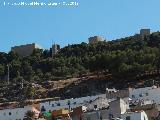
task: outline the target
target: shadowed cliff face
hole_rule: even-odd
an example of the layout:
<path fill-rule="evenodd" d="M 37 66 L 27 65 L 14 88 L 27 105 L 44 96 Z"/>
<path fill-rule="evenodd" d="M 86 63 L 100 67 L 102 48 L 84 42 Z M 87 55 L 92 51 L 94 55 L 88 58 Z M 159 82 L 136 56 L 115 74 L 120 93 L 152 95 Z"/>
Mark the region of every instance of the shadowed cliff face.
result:
<path fill-rule="evenodd" d="M 78 78 L 72 78 L 55 81 L 49 81 L 42 84 L 33 84 L 39 87 L 33 87 L 33 85 L 30 85 L 27 83 L 23 85 L 23 89 L 20 84 L 10 85 L 5 87 L 1 87 L 0 92 L 3 93 L 3 97 L 8 100 L 19 100 L 31 99 L 48 98 L 57 97 L 61 97 L 61 99 L 70 98 L 75 98 L 94 95 L 101 93 L 103 94 L 106 92 L 106 88 L 127 89 L 125 88 L 132 87 L 143 87 L 155 85 L 159 85 L 160 83 L 160 77 L 159 72 L 157 73 L 153 71 L 152 72 L 148 72 L 145 74 L 141 74 L 137 76 L 125 78 L 125 79 L 120 77 L 114 76 L 110 74 L 109 75 L 105 75 L 99 74 L 101 75 L 95 75 Z"/>
<path fill-rule="evenodd" d="M 157 73 L 157 75 L 148 75 L 131 78 L 122 79 L 113 77 L 112 76 L 106 77 L 107 76 L 97 77 L 96 76 L 91 78 L 80 79 L 67 86 L 63 88 L 54 90 L 55 91 L 50 91 L 48 92 L 48 96 L 58 96 L 64 98 L 73 98 L 86 96 L 95 95 L 99 93 L 104 93 L 106 92 L 106 88 L 127 89 L 125 88 L 132 87 L 139 87 L 152 86 L 153 82 L 152 83 L 153 78 L 155 81 L 154 83 L 159 85 L 160 77 Z"/>

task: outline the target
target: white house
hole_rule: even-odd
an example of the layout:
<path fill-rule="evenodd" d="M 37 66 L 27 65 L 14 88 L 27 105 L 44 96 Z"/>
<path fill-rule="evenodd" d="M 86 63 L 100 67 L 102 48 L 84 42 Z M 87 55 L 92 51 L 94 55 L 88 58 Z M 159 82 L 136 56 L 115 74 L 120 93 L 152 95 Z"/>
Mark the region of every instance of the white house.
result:
<path fill-rule="evenodd" d="M 98 98 L 101 97 L 101 98 L 105 98 L 107 96 L 104 94 L 100 94 L 102 95 L 90 96 L 78 98 L 72 99 L 74 98 L 62 100 L 56 101 L 49 101 L 40 103 L 40 107 L 43 113 L 44 109 L 45 111 L 49 111 L 52 110 L 50 111 L 57 110 L 67 108 L 74 108 L 85 105 L 87 103 L 93 101 Z"/>
<path fill-rule="evenodd" d="M 87 111 L 89 111 L 97 109 L 97 110 L 102 109 L 108 108 L 109 104 L 109 100 L 106 98 L 102 98 L 100 97 L 91 102 L 88 102 L 85 106 L 87 107 Z"/>
<path fill-rule="evenodd" d="M 128 112 L 126 113 L 121 115 L 121 119 L 124 120 L 148 120 L 147 114 L 143 111 L 138 111 L 136 112 Z"/>
<path fill-rule="evenodd" d="M 135 88 L 129 88 L 129 97 L 135 102 L 137 101 L 138 103 L 139 100 L 143 102 L 144 101 L 146 105 L 148 101 L 148 104 L 154 104 L 152 103 L 160 104 L 160 88 L 155 86 L 151 86 L 153 87 L 138 88 L 134 89 Z"/>
<path fill-rule="evenodd" d="M 125 101 L 121 99 L 116 99 L 118 100 L 115 100 L 109 103 L 109 107 L 106 109 L 97 110 L 91 111 L 86 112 L 82 114 L 82 120 L 109 120 L 114 118 L 118 118 L 117 119 L 121 117 L 122 114 L 125 114 L 128 108 L 129 104 L 125 104 L 127 103 Z"/>
<path fill-rule="evenodd" d="M 129 109 L 129 103 L 124 101 L 123 99 L 119 99 L 115 100 L 109 103 L 109 113 L 112 117 L 116 118 L 120 118 L 122 116 L 120 115 L 126 113 L 127 109 Z"/>
<path fill-rule="evenodd" d="M 160 104 L 160 88 L 156 86 L 151 86 L 153 87 L 137 88 L 131 88 L 124 90 L 107 89 L 106 90 L 106 97 L 109 99 L 113 99 L 117 97 L 124 98 L 130 97 L 128 98 L 130 98 L 130 102 L 136 104 L 140 103 L 141 105 L 154 104 L 152 103 Z"/>
<path fill-rule="evenodd" d="M 34 112 L 35 113 L 35 117 L 38 118 L 40 111 L 39 111 L 33 107 L 29 106 L 25 106 L 24 108 L 20 108 L 8 109 L 0 110 L 0 120 L 23 120 L 24 119 L 27 112 L 30 111 Z"/>

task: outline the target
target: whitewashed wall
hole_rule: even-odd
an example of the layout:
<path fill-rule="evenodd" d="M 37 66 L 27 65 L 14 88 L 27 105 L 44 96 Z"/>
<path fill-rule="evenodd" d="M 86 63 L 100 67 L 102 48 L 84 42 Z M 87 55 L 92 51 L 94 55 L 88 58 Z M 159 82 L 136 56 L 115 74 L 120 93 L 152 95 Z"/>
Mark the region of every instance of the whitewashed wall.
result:
<path fill-rule="evenodd" d="M 33 111 L 34 113 L 34 108 L 29 106 L 25 106 L 27 107 L 22 108 L 8 109 L 0 110 L 0 120 L 23 120 L 23 118 L 24 118 L 26 113 L 28 112 L 26 111 Z M 37 114 L 37 111 L 36 112 Z"/>
<path fill-rule="evenodd" d="M 68 101 L 70 101 L 70 108 L 75 108 L 79 106 L 83 106 L 85 103 L 90 101 L 91 99 L 92 101 L 99 97 L 105 98 L 106 96 L 106 94 L 100 94 L 102 95 L 90 96 L 84 97 L 72 99 L 68 99 L 56 101 L 52 101 L 48 102 L 40 103 L 40 107 L 41 109 L 43 105 L 46 110 L 47 111 L 51 110 L 51 111 L 60 109 L 65 108 L 69 108 Z M 59 103 L 60 103 L 60 106 L 56 105 Z"/>

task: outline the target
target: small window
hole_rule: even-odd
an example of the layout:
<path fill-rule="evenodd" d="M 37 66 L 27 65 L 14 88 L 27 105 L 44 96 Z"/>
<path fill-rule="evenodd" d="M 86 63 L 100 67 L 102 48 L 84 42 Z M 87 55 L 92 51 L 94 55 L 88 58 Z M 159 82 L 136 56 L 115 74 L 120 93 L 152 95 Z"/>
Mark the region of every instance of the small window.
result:
<path fill-rule="evenodd" d="M 11 112 L 9 112 L 9 115 L 11 115 Z"/>
<path fill-rule="evenodd" d="M 127 115 L 126 120 L 130 120 L 130 116 L 128 116 Z"/>
<path fill-rule="evenodd" d="M 59 116 L 55 118 L 58 119 L 58 120 L 63 118 L 61 117 L 63 116 Z"/>
<path fill-rule="evenodd" d="M 148 93 L 146 93 L 146 96 L 148 96 Z"/>
<path fill-rule="evenodd" d="M 60 103 L 57 103 L 57 106 L 60 106 Z"/>
<path fill-rule="evenodd" d="M 135 98 L 134 94 L 133 96 L 132 94 L 132 98 Z"/>
<path fill-rule="evenodd" d="M 139 94 L 139 97 L 142 97 L 142 94 Z"/>
<path fill-rule="evenodd" d="M 97 109 L 97 105 L 94 105 L 94 108 Z"/>
<path fill-rule="evenodd" d="M 52 107 L 54 107 L 54 104 L 52 104 Z"/>
<path fill-rule="evenodd" d="M 69 100 L 67 104 L 70 105 L 70 101 Z"/>
<path fill-rule="evenodd" d="M 45 112 L 46 110 L 44 106 L 42 106 L 41 111 L 41 112 Z"/>

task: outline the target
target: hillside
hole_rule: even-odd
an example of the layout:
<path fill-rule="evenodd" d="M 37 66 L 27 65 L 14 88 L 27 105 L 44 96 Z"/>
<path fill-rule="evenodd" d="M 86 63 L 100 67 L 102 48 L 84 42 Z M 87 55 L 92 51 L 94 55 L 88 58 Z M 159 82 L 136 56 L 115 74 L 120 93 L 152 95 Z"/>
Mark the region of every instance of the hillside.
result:
<path fill-rule="evenodd" d="M 7 72 L 7 63 L 10 67 L 10 84 L 25 84 L 34 83 L 41 84 L 50 81 L 56 81 L 68 79 L 78 77 L 80 80 L 84 76 L 88 76 L 85 82 L 82 81 L 67 85 L 62 87 L 62 91 L 60 92 L 66 91 L 74 86 L 78 86 L 72 90 L 73 91 L 83 85 L 87 87 L 87 85 L 97 83 L 94 86 L 101 84 L 104 87 L 102 91 L 97 90 L 96 92 L 101 92 L 105 91 L 105 87 L 116 87 L 118 88 L 127 87 L 131 85 L 135 85 L 139 83 L 147 85 L 151 85 L 152 81 L 155 80 L 159 84 L 160 57 L 160 56 L 160 32 L 155 32 L 150 35 L 146 36 L 142 39 L 136 35 L 129 37 L 105 42 L 101 42 L 94 44 L 90 44 L 84 43 L 73 45 L 69 45 L 61 49 L 57 55 L 51 58 L 51 50 L 35 50 L 31 56 L 27 57 L 21 57 L 16 54 L 12 52 L 6 53 L 0 53 L 0 77 L 2 86 L 6 84 Z M 97 80 L 102 76 L 106 76 L 102 78 L 105 84 L 105 86 L 100 81 L 96 82 L 88 82 L 93 80 L 92 78 L 88 79 L 92 75 L 97 77 L 93 78 Z M 57 90 L 55 86 L 52 86 L 49 91 L 51 91 Z M 55 96 L 57 95 L 52 95 L 48 92 L 49 96 Z M 95 93 L 92 89 L 90 94 Z M 89 91 L 83 91 L 86 93 Z M 62 84 L 61 82 L 57 84 Z"/>

